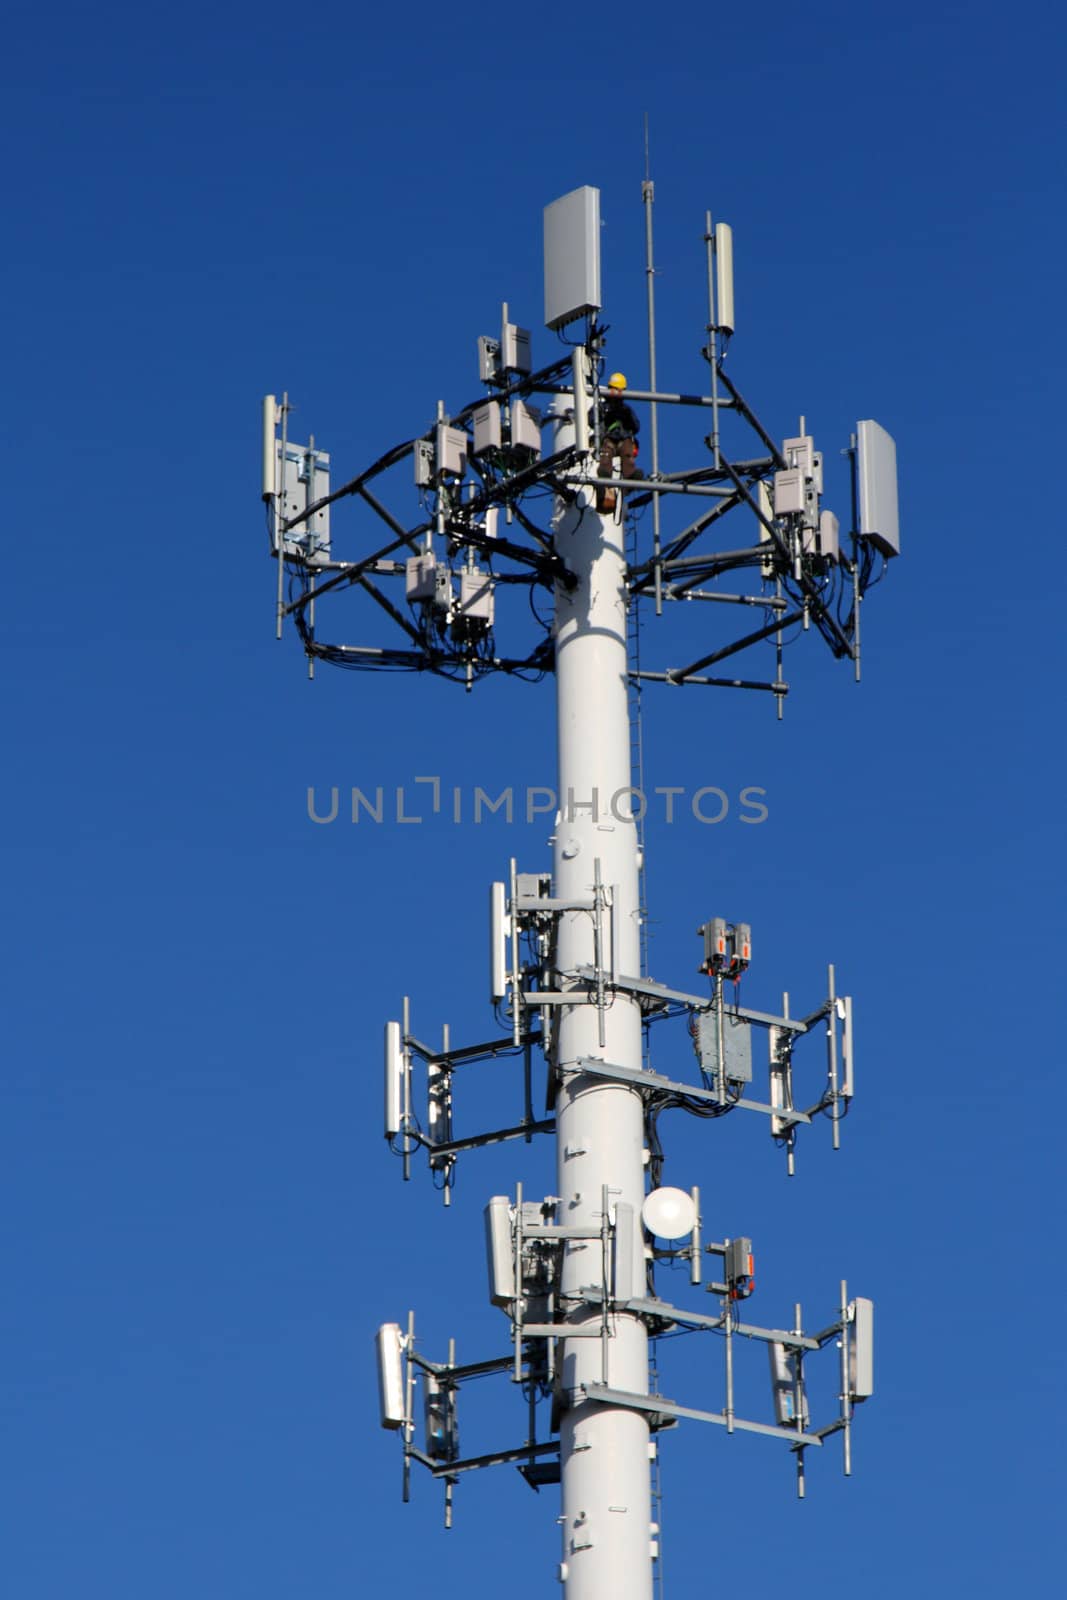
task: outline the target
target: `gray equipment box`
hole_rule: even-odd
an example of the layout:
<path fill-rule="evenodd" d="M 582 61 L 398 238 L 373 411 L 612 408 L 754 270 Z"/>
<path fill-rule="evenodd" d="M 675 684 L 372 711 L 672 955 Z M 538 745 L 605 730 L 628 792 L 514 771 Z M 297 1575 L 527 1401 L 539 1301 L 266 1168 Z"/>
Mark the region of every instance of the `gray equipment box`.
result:
<path fill-rule="evenodd" d="M 775 517 L 804 512 L 806 503 L 805 481 L 803 472 L 795 467 L 776 472 L 774 480 L 774 493 L 773 508 Z"/>
<path fill-rule="evenodd" d="M 751 1029 L 749 1023 L 736 1019 L 728 1012 L 724 1015 L 723 1040 L 725 1059 L 725 1078 L 734 1083 L 748 1083 L 752 1081 Z M 713 1010 L 699 1013 L 697 1024 L 697 1043 L 702 1071 L 713 1081 L 717 1078 L 719 1069 L 718 1013 Z"/>
<path fill-rule="evenodd" d="M 527 375 L 531 370 L 531 338 L 529 330 L 512 323 L 506 323 L 503 328 L 503 337 L 500 361 L 505 372 Z"/>
<path fill-rule="evenodd" d="M 466 471 L 467 453 L 469 445 L 468 437 L 464 430 L 448 426 L 444 423 L 438 423 L 436 431 L 436 472 L 438 477 L 445 475 L 462 477 Z"/>
<path fill-rule="evenodd" d="M 805 1388 L 798 1378 L 796 1350 L 779 1343 L 772 1342 L 768 1344 L 771 1380 L 775 1411 L 776 1422 L 779 1427 L 797 1427 L 798 1421 L 806 1431 L 810 1421 L 810 1417 Z"/>
<path fill-rule="evenodd" d="M 433 600 L 436 590 L 436 561 L 431 551 L 406 559 L 405 580 L 406 599 L 410 602 Z"/>
<path fill-rule="evenodd" d="M 499 341 L 488 336 L 480 336 L 477 342 L 480 381 L 488 383 L 494 383 L 500 376 L 499 360 L 500 350 Z"/>
<path fill-rule="evenodd" d="M 472 571 L 462 571 L 460 578 L 460 597 L 458 609 L 459 613 L 468 619 L 480 621 L 488 626 L 492 624 L 494 612 L 494 601 L 491 576 L 487 573 L 476 569 Z"/>
<path fill-rule="evenodd" d="M 288 441 L 283 455 L 282 445 L 280 439 L 276 443 L 276 481 L 278 485 L 278 513 L 280 519 L 290 519 L 330 493 L 330 458 L 329 453 Z M 328 505 L 286 533 L 284 540 L 284 557 L 314 564 L 330 560 L 330 522 Z"/>
<path fill-rule="evenodd" d="M 582 186 L 550 204 L 544 211 L 544 257 L 545 323 L 549 329 L 558 329 L 601 306 L 599 190 L 590 186 Z"/>
<path fill-rule="evenodd" d="M 501 445 L 501 409 L 498 402 L 489 401 L 477 408 L 472 415 L 473 438 L 472 455 L 478 457 L 493 450 L 498 450 Z"/>
<path fill-rule="evenodd" d="M 541 454 L 541 433 L 539 421 L 533 409 L 520 399 L 514 399 L 511 404 L 510 418 L 511 442 L 513 448 L 531 452 L 538 459 Z"/>

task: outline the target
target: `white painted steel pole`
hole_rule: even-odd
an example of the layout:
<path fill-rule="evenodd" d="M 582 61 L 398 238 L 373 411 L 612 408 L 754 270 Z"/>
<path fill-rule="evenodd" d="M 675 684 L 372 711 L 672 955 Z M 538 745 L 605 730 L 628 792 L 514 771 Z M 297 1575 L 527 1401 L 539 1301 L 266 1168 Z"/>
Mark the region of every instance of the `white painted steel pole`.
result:
<path fill-rule="evenodd" d="M 602 961 L 623 975 L 640 973 L 638 838 L 631 805 L 624 533 L 619 512 L 604 517 L 596 512 L 594 491 L 582 487 L 574 504 L 556 502 L 556 551 L 578 582 L 573 591 L 557 584 L 555 626 L 560 809 L 554 842 L 554 894 L 561 899 L 590 902 L 598 878 L 614 905 L 602 913 Z M 562 1570 L 565 1600 L 652 1600 L 651 1499 L 648 1421 L 641 1412 L 571 1400 L 561 1420 Z M 644 1127 L 641 1095 L 625 1086 L 578 1074 L 565 1077 L 556 1097 L 559 1221 L 600 1228 L 605 1188 L 611 1212 L 618 1203 L 629 1204 L 638 1218 L 644 1195 Z M 588 1002 L 558 1008 L 555 1062 L 567 1074 L 584 1057 L 641 1069 L 641 1011 L 634 1000 L 610 992 L 602 1012 Z M 563 1341 L 562 1380 L 569 1399 L 587 1382 L 644 1394 L 648 1392 L 648 1343 L 645 1325 L 633 1315 L 613 1315 L 611 1339 L 579 1338 Z M 580 1290 L 602 1284 L 600 1240 L 570 1241 L 565 1248 L 562 1292 L 573 1297 L 567 1320 L 598 1327 L 600 1308 L 581 1304 Z M 595 962 L 596 918 L 588 912 L 567 912 L 559 920 L 557 966 L 564 973 Z M 631 1294 L 645 1293 L 643 1234 L 639 1223 L 632 1231 Z M 557 414 L 556 450 L 573 440 L 573 423 Z"/>

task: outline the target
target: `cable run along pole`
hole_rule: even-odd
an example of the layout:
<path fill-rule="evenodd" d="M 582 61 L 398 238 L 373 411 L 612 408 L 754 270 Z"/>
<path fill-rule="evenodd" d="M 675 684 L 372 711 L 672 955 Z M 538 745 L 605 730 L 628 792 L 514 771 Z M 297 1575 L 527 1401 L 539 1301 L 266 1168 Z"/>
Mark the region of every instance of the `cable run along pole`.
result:
<path fill-rule="evenodd" d="M 617 945 L 609 957 L 614 971 L 640 971 L 639 849 L 636 823 L 631 813 L 625 541 L 620 497 L 612 515 L 597 514 L 594 489 L 585 485 L 571 503 L 557 498 L 554 527 L 557 552 L 577 581 L 572 589 L 556 586 L 554 630 L 558 729 L 558 814 L 553 846 L 554 895 L 562 901 L 590 901 L 598 892 L 614 906 L 610 920 L 582 911 L 563 912 L 559 921 L 556 966 L 562 974 L 596 964 L 597 922 L 612 926 Z M 581 1337 L 562 1341 L 562 1368 L 566 1405 L 560 1424 L 562 1577 L 566 1600 L 652 1600 L 651 1484 L 648 1418 L 641 1412 L 580 1400 L 581 1384 L 598 1383 L 640 1394 L 648 1393 L 648 1336 L 638 1316 L 616 1312 L 610 1340 Z M 602 1226 L 604 1206 L 630 1205 L 638 1217 L 644 1197 L 644 1116 L 640 1091 L 577 1072 L 577 1061 L 590 1056 L 640 1071 L 642 1061 L 642 1020 L 637 998 L 617 992 L 604 1012 L 586 1003 L 560 1006 L 552 1061 L 557 1073 L 557 1190 L 562 1224 Z M 588 1240 L 569 1240 L 563 1257 L 562 1290 L 566 1319 L 587 1327 L 600 1322 L 600 1309 L 582 1301 L 581 1290 L 600 1277 Z M 632 1260 L 614 1264 L 640 1294 L 646 1277 L 641 1229 L 631 1229 Z M 573 414 L 557 411 L 555 450 L 574 441 Z"/>
<path fill-rule="evenodd" d="M 654 395 L 657 391 L 656 349 L 653 226 L 654 185 L 648 174 L 648 140 L 646 119 L 646 175 L 641 187 L 645 213 L 646 274 L 648 340 L 649 352 L 649 388 Z M 657 493 L 653 498 L 653 572 L 656 615 L 662 615 L 661 529 L 660 518 L 660 497 Z M 650 407 L 651 478 L 657 482 L 659 475 L 658 420 L 657 404 L 652 400 Z"/>

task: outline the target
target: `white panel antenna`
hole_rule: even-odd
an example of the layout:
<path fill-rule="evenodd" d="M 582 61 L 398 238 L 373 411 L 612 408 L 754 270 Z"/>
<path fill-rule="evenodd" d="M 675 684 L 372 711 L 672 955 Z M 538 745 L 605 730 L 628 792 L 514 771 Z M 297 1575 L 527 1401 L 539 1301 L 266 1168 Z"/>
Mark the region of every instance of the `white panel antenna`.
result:
<path fill-rule="evenodd" d="M 275 444 L 275 431 L 278 418 L 278 409 L 275 396 L 271 394 L 264 397 L 262 417 L 263 435 L 262 462 L 262 496 L 264 500 L 272 499 L 277 492 L 277 458 Z"/>
<path fill-rule="evenodd" d="M 514 1249 L 510 1200 L 505 1196 L 493 1196 L 484 1210 L 489 1288 L 489 1296 L 492 1304 L 505 1308 L 515 1300 L 516 1292 Z"/>
<path fill-rule="evenodd" d="M 873 1302 L 869 1299 L 857 1297 L 850 1306 L 849 1379 L 850 1397 L 854 1402 L 869 1398 L 874 1393 L 873 1374 Z"/>
<path fill-rule="evenodd" d="M 398 1022 L 390 1021 L 385 1024 L 384 1039 L 385 1137 L 390 1141 L 400 1132 L 404 1119 L 406 1079 L 406 1064 L 401 1035 L 401 1027 Z"/>
<path fill-rule="evenodd" d="M 715 227 L 715 246 L 717 301 L 717 331 L 733 334 L 735 327 L 734 298 L 733 249 L 732 227 L 725 223 L 717 223 Z"/>
<path fill-rule="evenodd" d="M 874 420 L 864 420 L 857 424 L 856 470 L 858 479 L 859 535 L 870 540 L 887 557 L 899 554 L 900 543 L 896 450 L 895 442 L 891 435 Z"/>
<path fill-rule="evenodd" d="M 842 1047 L 842 1056 L 843 1078 L 841 1092 L 844 1097 L 851 1098 L 854 1093 L 853 1008 L 851 997 L 841 997 L 837 1002 L 838 1015 L 843 1024 Z"/>
<path fill-rule="evenodd" d="M 387 1323 L 379 1327 L 376 1337 L 381 1427 L 391 1429 L 399 1429 L 406 1423 L 405 1390 L 403 1364 L 404 1339 L 399 1324 Z"/>
<path fill-rule="evenodd" d="M 545 325 L 552 329 L 559 329 L 582 316 L 599 310 L 601 305 L 600 274 L 600 191 L 590 186 L 582 186 L 550 204 L 544 210 L 544 241 Z"/>
<path fill-rule="evenodd" d="M 501 882 L 493 882 L 490 887 L 490 998 L 493 1003 L 503 1000 L 507 992 L 507 959 L 510 940 L 510 921 L 506 909 L 506 885 Z"/>

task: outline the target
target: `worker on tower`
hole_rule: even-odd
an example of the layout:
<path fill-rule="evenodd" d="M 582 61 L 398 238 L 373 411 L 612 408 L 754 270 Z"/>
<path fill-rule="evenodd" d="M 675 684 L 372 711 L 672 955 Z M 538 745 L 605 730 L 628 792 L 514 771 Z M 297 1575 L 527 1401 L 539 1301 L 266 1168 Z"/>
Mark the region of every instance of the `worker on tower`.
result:
<path fill-rule="evenodd" d="M 602 477 L 614 477 L 614 463 L 616 456 L 619 461 L 619 475 L 626 480 L 639 475 L 636 465 L 638 450 L 637 435 L 641 426 L 637 416 L 623 398 L 627 385 L 626 376 L 620 372 L 614 372 L 608 380 L 607 393 L 600 404 L 600 423 L 601 439 L 597 473 Z M 616 502 L 616 488 L 604 486 L 597 491 L 597 510 L 601 512 L 613 512 Z"/>

